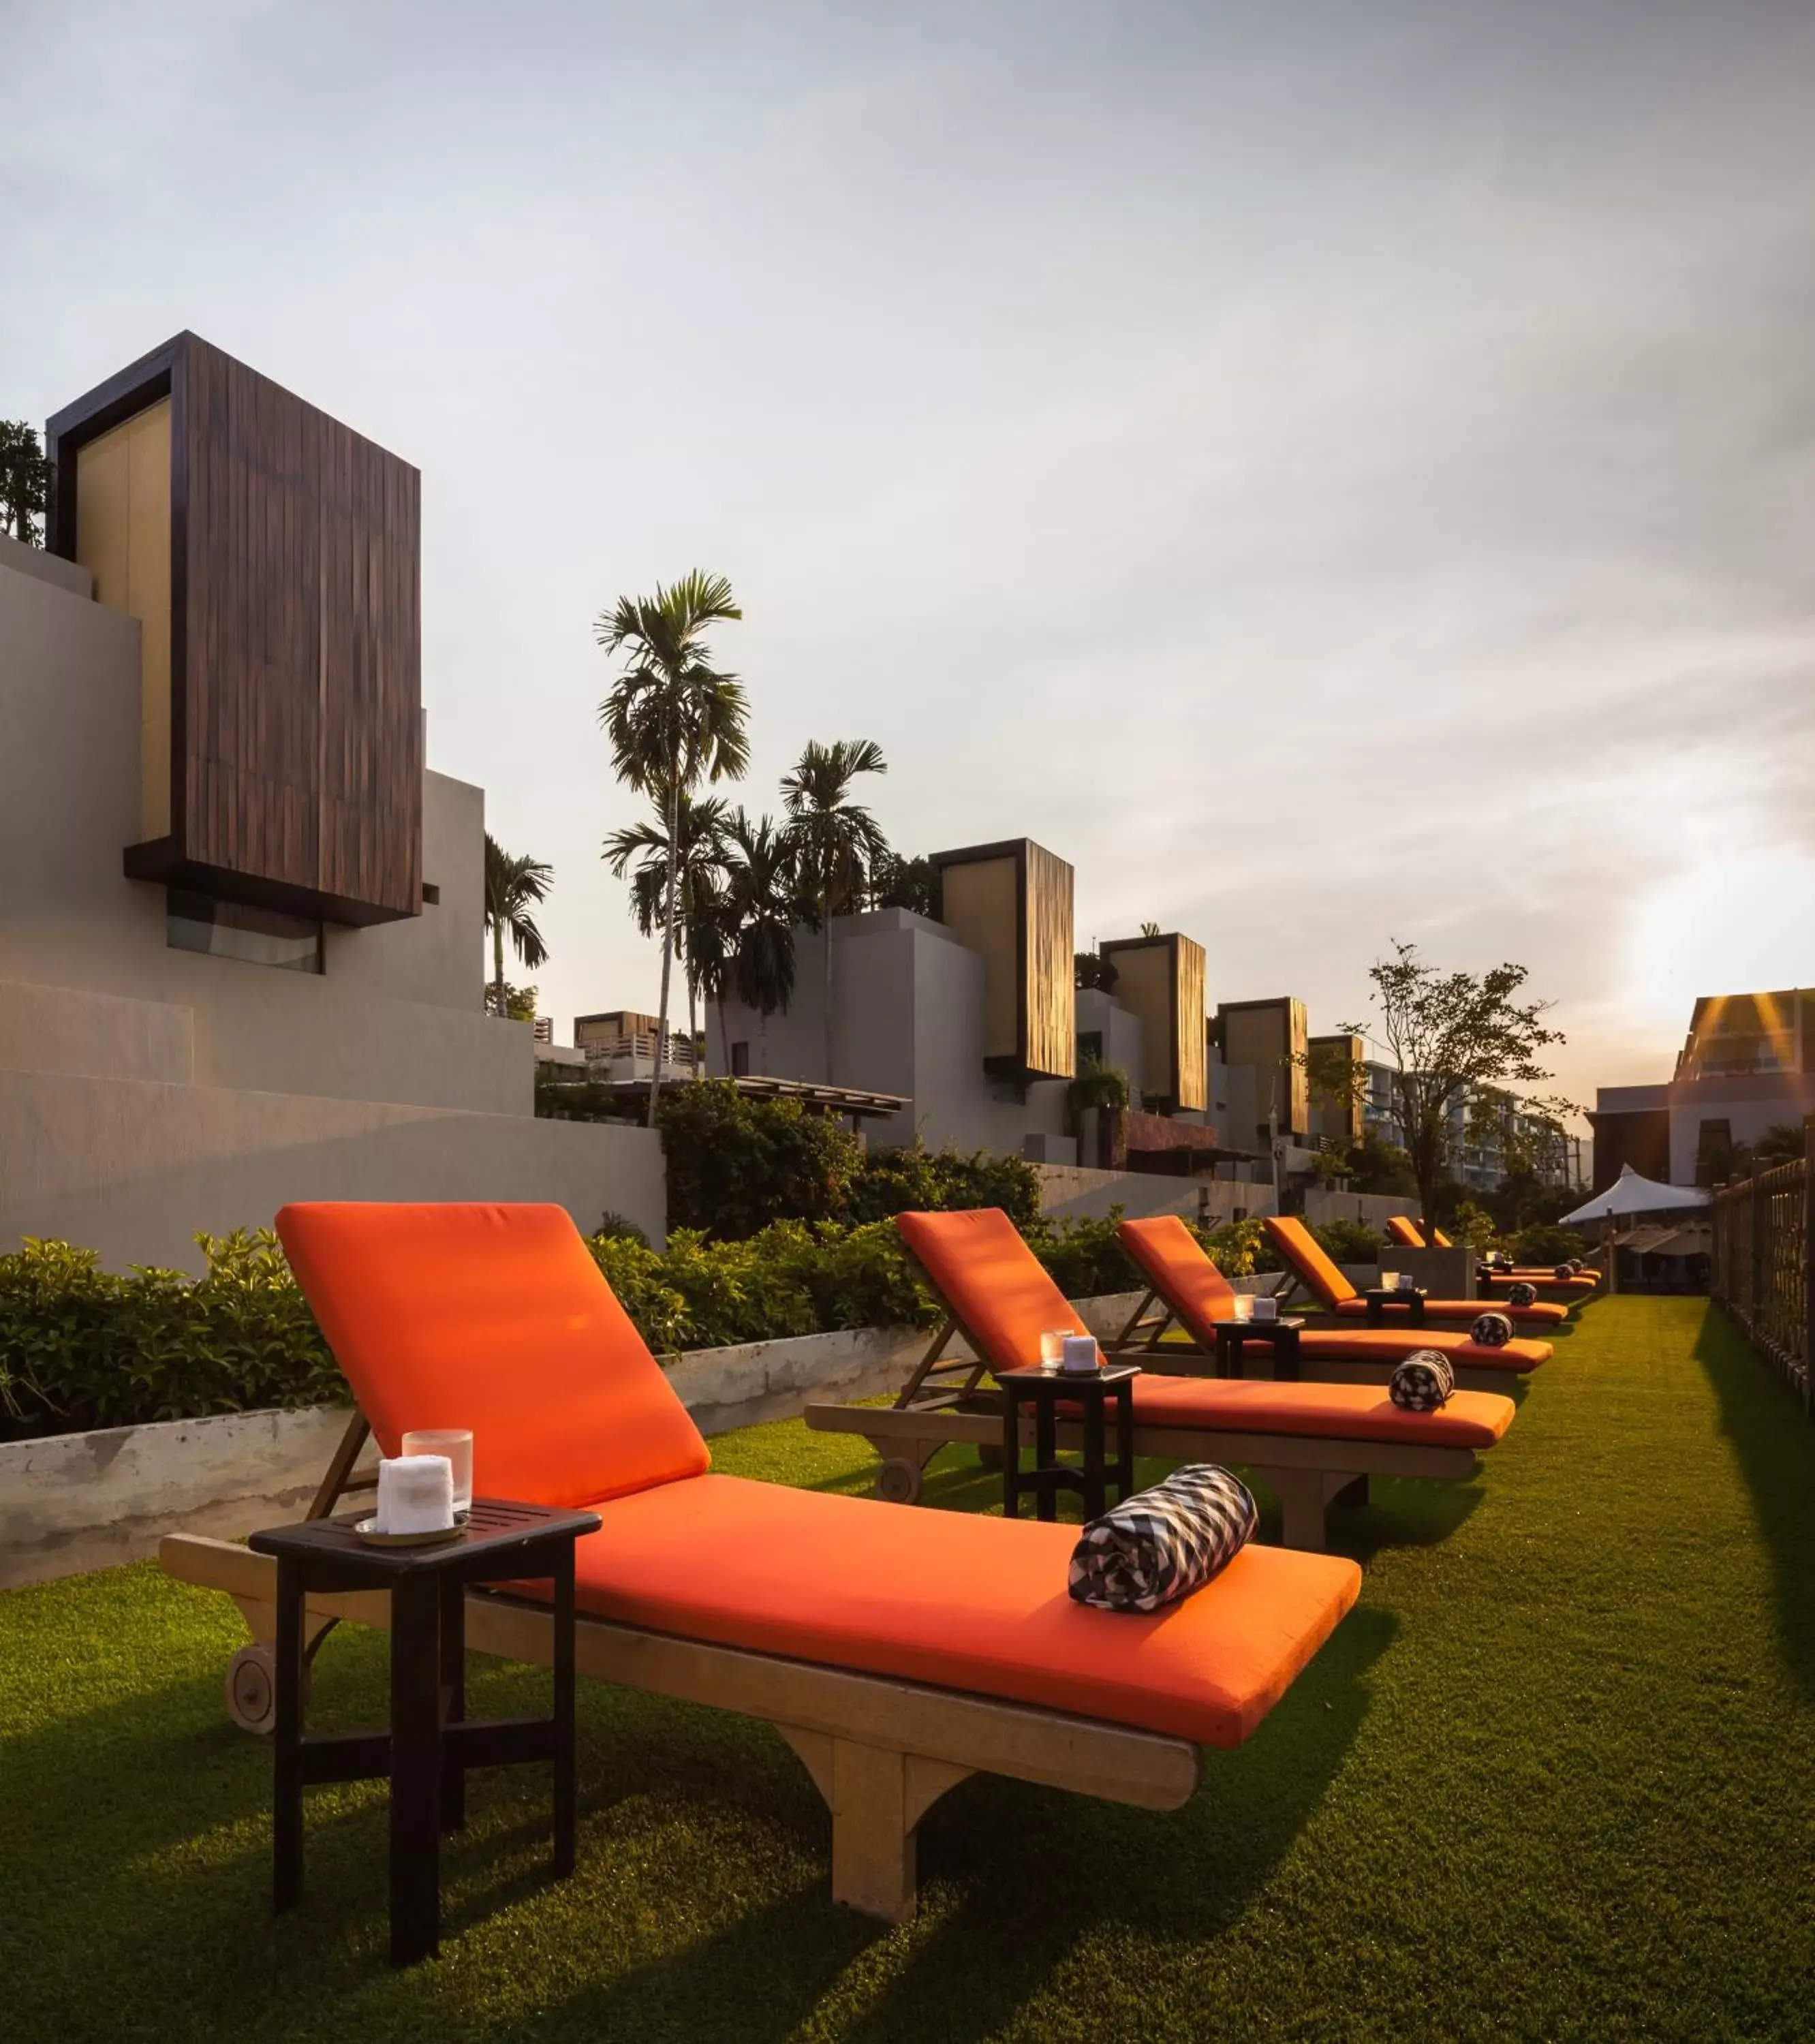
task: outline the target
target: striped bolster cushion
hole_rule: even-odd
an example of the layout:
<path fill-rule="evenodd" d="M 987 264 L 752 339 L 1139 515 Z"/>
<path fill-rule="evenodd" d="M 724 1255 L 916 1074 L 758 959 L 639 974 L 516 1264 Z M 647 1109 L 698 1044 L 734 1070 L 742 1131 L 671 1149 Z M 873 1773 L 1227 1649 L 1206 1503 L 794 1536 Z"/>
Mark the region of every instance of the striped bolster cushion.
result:
<path fill-rule="evenodd" d="M 1471 1339 L 1476 1346 L 1491 1348 L 1504 1346 L 1513 1339 L 1513 1323 L 1507 1315 L 1496 1311 L 1479 1315 L 1470 1327 Z"/>
<path fill-rule="evenodd" d="M 1389 1385 L 1389 1398 L 1395 1406 L 1413 1412 L 1427 1412 L 1440 1408 L 1454 1392 L 1454 1374 L 1448 1359 L 1437 1351 L 1423 1349 L 1409 1356 L 1394 1369 Z"/>
<path fill-rule="evenodd" d="M 1506 1294 L 1506 1303 L 1515 1308 L 1528 1307 L 1534 1304 L 1537 1296 L 1536 1286 L 1528 1282 L 1516 1282 L 1509 1287 Z"/>
<path fill-rule="evenodd" d="M 1256 1503 L 1245 1485 L 1229 1471 L 1216 1465 L 1182 1466 L 1158 1484 L 1121 1503 L 1084 1527 L 1069 1564 L 1069 1595 L 1079 1602 L 1108 1609 L 1149 1612 L 1198 1589 L 1213 1577 L 1253 1535 L 1258 1525 Z"/>

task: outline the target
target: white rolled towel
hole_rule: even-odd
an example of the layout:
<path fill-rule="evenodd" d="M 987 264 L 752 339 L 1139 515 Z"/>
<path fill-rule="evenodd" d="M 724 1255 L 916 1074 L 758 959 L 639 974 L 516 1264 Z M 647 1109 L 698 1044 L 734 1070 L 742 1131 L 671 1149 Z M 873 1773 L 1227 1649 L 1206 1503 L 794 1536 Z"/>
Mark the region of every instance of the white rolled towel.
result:
<path fill-rule="evenodd" d="M 400 1535 L 448 1530 L 453 1525 L 453 1494 L 452 1462 L 447 1456 L 423 1454 L 383 1459 L 379 1462 L 375 1531 L 383 1534 Z"/>

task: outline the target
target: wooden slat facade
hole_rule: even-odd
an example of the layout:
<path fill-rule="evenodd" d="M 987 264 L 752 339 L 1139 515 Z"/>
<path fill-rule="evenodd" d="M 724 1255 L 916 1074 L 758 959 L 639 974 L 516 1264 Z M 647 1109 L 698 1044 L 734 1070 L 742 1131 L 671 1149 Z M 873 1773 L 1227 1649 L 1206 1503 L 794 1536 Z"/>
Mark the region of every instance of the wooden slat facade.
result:
<path fill-rule="evenodd" d="M 986 970 L 984 1066 L 994 1075 L 1021 1082 L 1075 1076 L 1076 1059 L 1073 878 L 1070 864 L 1025 839 L 934 854 L 937 913 L 966 947 L 982 955 Z"/>
<path fill-rule="evenodd" d="M 129 849 L 128 872 L 352 924 L 396 919 L 420 912 L 422 758 L 420 690 L 419 478 L 417 471 L 194 336 L 185 333 L 52 421 L 48 436 L 58 479 L 57 550 L 75 558 L 75 454 L 87 438 L 167 394 L 172 419 L 171 805 L 169 838 Z"/>
<path fill-rule="evenodd" d="M 1098 947 L 1100 954 L 1117 971 L 1112 997 L 1137 1016 L 1143 1024 L 1144 1054 L 1144 1092 L 1163 1101 L 1167 1111 L 1203 1111 L 1209 1105 L 1206 958 L 1204 947 L 1187 936 L 1176 933 L 1106 941 Z"/>

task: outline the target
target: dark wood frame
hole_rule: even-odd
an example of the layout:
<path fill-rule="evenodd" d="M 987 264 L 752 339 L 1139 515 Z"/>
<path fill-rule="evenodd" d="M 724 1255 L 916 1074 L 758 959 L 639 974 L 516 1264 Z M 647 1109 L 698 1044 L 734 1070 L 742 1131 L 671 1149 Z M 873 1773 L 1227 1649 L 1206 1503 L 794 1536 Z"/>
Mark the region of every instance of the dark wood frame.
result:
<path fill-rule="evenodd" d="M 52 503 L 47 528 L 47 550 L 64 559 L 75 560 L 78 513 L 78 458 L 83 448 L 161 400 L 170 400 L 171 774 L 168 835 L 123 847 L 123 870 L 129 878 L 172 886 L 277 912 L 356 926 L 409 919 L 422 906 L 420 737 L 413 763 L 414 820 L 413 872 L 399 894 L 408 903 L 364 901 L 320 884 L 310 886 L 192 856 L 189 797 L 190 712 L 191 367 L 203 350 L 267 386 L 355 440 L 365 439 L 185 329 L 50 417 L 45 426 L 45 450 L 52 474 Z M 415 728 L 421 732 L 419 557 L 414 690 Z M 417 471 L 367 440 L 386 461 L 414 478 Z M 313 793 L 318 819 L 325 793 L 318 778 Z"/>
<path fill-rule="evenodd" d="M 275 1909 L 282 1913 L 302 1900 L 303 1880 L 303 1790 L 309 1786 L 380 1777 L 390 1781 L 389 1876 L 391 1963 L 412 1965 L 439 1948 L 439 1835 L 464 1823 L 466 1770 L 472 1766 L 553 1762 L 553 1872 L 557 1879 L 573 1872 L 575 1842 L 575 1542 L 601 1525 L 597 1514 L 475 1499 L 472 1520 L 456 1543 L 414 1549 L 362 1548 L 348 1523 L 312 1517 L 300 1524 L 253 1534 L 248 1546 L 276 1561 L 276 1673 L 273 1848 Z M 552 1580 L 553 1700 L 548 1717 L 471 1720 L 464 1710 L 467 1589 L 546 1577 Z M 303 1727 L 306 1668 L 310 1655 L 309 1593 L 388 1593 L 391 1601 L 390 1731 L 307 1735 Z"/>

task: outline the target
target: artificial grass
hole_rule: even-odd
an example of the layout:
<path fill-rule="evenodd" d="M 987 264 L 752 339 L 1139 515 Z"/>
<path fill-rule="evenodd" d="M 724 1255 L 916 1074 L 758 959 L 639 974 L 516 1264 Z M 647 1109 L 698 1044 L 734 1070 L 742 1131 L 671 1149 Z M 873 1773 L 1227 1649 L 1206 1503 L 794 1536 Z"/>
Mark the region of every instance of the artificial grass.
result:
<path fill-rule="evenodd" d="M 227 1600 L 167 1582 L 149 1564 L 0 1595 L 0 2032 L 10 2038 L 1760 2038 L 1805 2034 L 1815 1943 L 1809 1783 L 1815 1778 L 1815 1435 L 1778 1381 L 1703 1301 L 1625 1297 L 1594 1303 L 1529 1390 L 1517 1423 L 1475 1487 L 1390 1484 L 1337 1524 L 1368 1572 L 1361 1604 L 1246 1749 L 1206 1758 L 1203 1788 L 1184 1812 L 1157 1815 L 984 1777 L 960 1785 L 922 1826 L 921 1917 L 890 1932 L 829 1903 L 825 1819 L 798 1764 L 765 1726 L 583 1684 L 580 1868 L 566 1885 L 545 1882 L 546 1780 L 537 1769 L 474 1775 L 467 1828 L 445 1846 L 442 1957 L 402 1975 L 385 1965 L 384 1791 L 371 1784 L 311 1793 L 306 1904 L 280 1921 L 268 1914 L 268 1750 L 225 1722 L 219 1684 L 242 1629 Z M 871 1467 L 863 1443 L 783 1425 L 715 1443 L 719 1466 L 773 1480 L 860 1490 Z M 320 1659 L 312 1721 L 352 1725 L 383 1716 L 383 1641 L 343 1630 Z M 935 1508 L 1000 1508 L 995 1482 L 948 1450 L 928 1486 Z M 475 1659 L 475 1709 L 537 1708 L 545 1677 Z"/>

